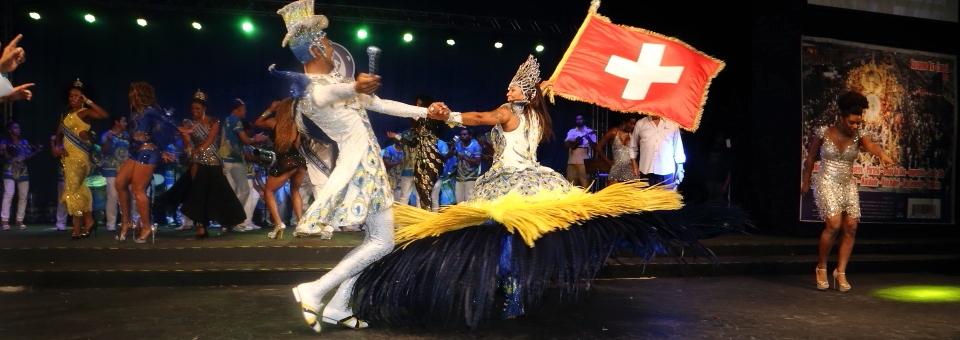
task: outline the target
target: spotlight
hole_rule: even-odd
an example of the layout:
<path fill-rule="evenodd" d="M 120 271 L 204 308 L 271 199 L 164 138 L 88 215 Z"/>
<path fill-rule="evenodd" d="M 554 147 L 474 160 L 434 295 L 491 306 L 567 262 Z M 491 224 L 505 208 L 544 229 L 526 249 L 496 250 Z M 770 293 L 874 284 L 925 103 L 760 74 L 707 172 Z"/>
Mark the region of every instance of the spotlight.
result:
<path fill-rule="evenodd" d="M 202 25 L 198 22 L 192 22 L 191 26 L 195 29 L 197 30 L 201 30 L 202 29 Z"/>
<path fill-rule="evenodd" d="M 494 43 L 494 47 L 497 49 L 499 49 L 503 47 L 503 43 L 498 41 Z"/>
<path fill-rule="evenodd" d="M 543 52 L 544 48 L 545 47 L 541 44 L 539 44 L 535 46 L 535 51 L 539 53 L 539 52 Z"/>
<path fill-rule="evenodd" d="M 403 35 L 403 41 L 408 43 L 413 41 L 413 35 L 410 33 L 406 33 L 404 34 Z"/>
<path fill-rule="evenodd" d="M 136 21 L 137 25 L 141 26 L 142 27 L 146 27 L 148 23 L 146 19 L 140 18 L 139 17 Z"/>
<path fill-rule="evenodd" d="M 29 12 L 28 14 L 30 18 L 35 20 L 39 20 L 41 19 L 41 15 L 37 12 Z"/>
<path fill-rule="evenodd" d="M 358 39 L 363 40 L 367 38 L 368 36 L 368 32 L 366 29 L 362 28 L 360 29 L 358 29 L 356 34 Z"/>
<path fill-rule="evenodd" d="M 84 15 L 84 20 L 88 22 L 89 23 L 95 23 L 96 19 L 97 18 L 93 15 L 88 13 Z"/>
<path fill-rule="evenodd" d="M 241 27 L 242 31 L 249 34 L 250 32 L 251 34 L 254 30 L 254 25 L 249 21 L 244 21 L 243 23 L 242 21 Z"/>
<path fill-rule="evenodd" d="M 454 39 L 447 39 L 446 42 L 446 44 L 450 46 L 454 46 L 456 43 Z"/>

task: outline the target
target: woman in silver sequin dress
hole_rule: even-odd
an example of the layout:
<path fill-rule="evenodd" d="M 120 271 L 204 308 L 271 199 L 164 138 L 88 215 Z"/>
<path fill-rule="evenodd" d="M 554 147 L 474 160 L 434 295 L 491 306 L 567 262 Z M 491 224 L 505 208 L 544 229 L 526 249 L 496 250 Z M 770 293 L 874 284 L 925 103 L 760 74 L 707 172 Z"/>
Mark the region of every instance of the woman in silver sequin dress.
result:
<path fill-rule="evenodd" d="M 825 227 L 820 236 L 818 263 L 815 272 L 817 288 L 824 291 L 830 287 L 827 277 L 827 260 L 838 232 L 843 230 L 838 256 L 837 266 L 833 272 L 834 283 L 837 289 L 844 292 L 852 289 L 844 274 L 853 248 L 855 235 L 860 216 L 858 185 L 852 174 L 852 168 L 861 150 L 865 150 L 879 158 L 885 165 L 893 163 L 892 159 L 883 152 L 882 148 L 860 130 L 863 125 L 863 111 L 869 107 L 867 99 L 861 94 L 854 92 L 847 92 L 837 99 L 839 115 L 836 125 L 820 127 L 811 140 L 804 163 L 800 194 L 805 194 L 811 187 L 811 177 L 815 159 L 819 154 L 820 168 L 814 180 L 814 197 L 821 216 L 825 223 Z"/>
<path fill-rule="evenodd" d="M 183 176 L 161 198 L 169 205 L 182 204 L 182 212 L 194 221 L 196 228 L 196 238 L 204 238 L 208 236 L 206 228 L 212 220 L 218 222 L 225 230 L 244 221 L 246 217 L 243 207 L 237 198 L 224 175 L 222 161 L 217 151 L 219 147 L 217 143 L 220 129 L 220 122 L 214 118 L 206 115 L 206 94 L 198 90 L 194 96 L 191 108 L 193 119 L 184 121 L 183 125 L 178 128 L 191 162 L 188 173 Z"/>
<path fill-rule="evenodd" d="M 627 181 L 637 179 L 633 174 L 637 166 L 633 159 L 630 146 L 633 142 L 631 134 L 637 121 L 637 117 L 628 117 L 624 116 L 620 124 L 615 127 L 610 129 L 600 140 L 596 146 L 596 154 L 601 156 L 602 160 L 607 164 L 610 164 L 610 169 L 608 173 L 608 184 Z M 611 143 L 613 158 L 612 162 L 607 156 L 605 152 L 607 143 Z"/>

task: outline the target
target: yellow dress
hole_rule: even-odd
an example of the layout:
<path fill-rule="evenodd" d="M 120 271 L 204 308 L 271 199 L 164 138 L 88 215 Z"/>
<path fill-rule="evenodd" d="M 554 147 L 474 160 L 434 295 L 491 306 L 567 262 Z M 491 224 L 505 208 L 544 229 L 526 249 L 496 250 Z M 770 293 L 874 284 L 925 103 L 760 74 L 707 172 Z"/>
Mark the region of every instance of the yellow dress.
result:
<path fill-rule="evenodd" d="M 74 216 L 82 216 L 92 210 L 92 199 L 91 190 L 83 183 L 91 170 L 90 152 L 91 143 L 81 138 L 82 133 L 90 130 L 90 125 L 85 122 L 78 116 L 80 109 L 67 114 L 62 123 L 62 129 L 64 136 L 64 148 L 66 153 L 61 159 L 64 172 L 64 190 L 61 199 L 65 204 L 69 215 Z"/>

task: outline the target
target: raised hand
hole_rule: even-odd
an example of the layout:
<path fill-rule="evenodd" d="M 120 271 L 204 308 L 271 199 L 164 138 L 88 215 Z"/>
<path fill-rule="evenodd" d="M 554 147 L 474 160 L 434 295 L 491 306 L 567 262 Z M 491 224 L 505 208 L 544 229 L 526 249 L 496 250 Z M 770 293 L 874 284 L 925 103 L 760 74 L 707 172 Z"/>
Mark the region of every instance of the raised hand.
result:
<path fill-rule="evenodd" d="M 271 112 L 275 112 L 279 107 L 281 105 L 282 101 L 278 100 L 279 101 L 273 101 L 268 108 L 267 111 Z"/>
<path fill-rule="evenodd" d="M 360 73 L 357 77 L 355 84 L 355 92 L 364 94 L 371 95 L 380 87 L 381 83 L 381 77 L 376 75 L 372 75 L 365 73 Z"/>
<path fill-rule="evenodd" d="M 25 61 L 25 50 L 21 47 L 18 46 L 19 41 L 23 38 L 23 34 L 18 34 L 14 39 L 10 41 L 8 45 L 4 47 L 2 54 L 0 57 L 0 72 L 12 72 L 21 64 Z"/>

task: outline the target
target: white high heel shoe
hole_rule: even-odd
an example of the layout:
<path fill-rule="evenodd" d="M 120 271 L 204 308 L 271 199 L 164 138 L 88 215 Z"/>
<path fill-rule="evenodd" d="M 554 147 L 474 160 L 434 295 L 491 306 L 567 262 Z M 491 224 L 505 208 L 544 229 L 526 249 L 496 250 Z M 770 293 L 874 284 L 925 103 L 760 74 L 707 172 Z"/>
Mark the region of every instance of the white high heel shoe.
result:
<path fill-rule="evenodd" d="M 300 286 L 299 285 L 291 289 L 292 290 L 294 297 L 299 306 L 303 318 L 306 323 L 314 332 L 319 333 L 322 331 L 322 325 L 320 321 L 320 311 L 323 307 L 322 303 L 318 306 L 312 306 L 304 303 L 299 290 Z"/>

